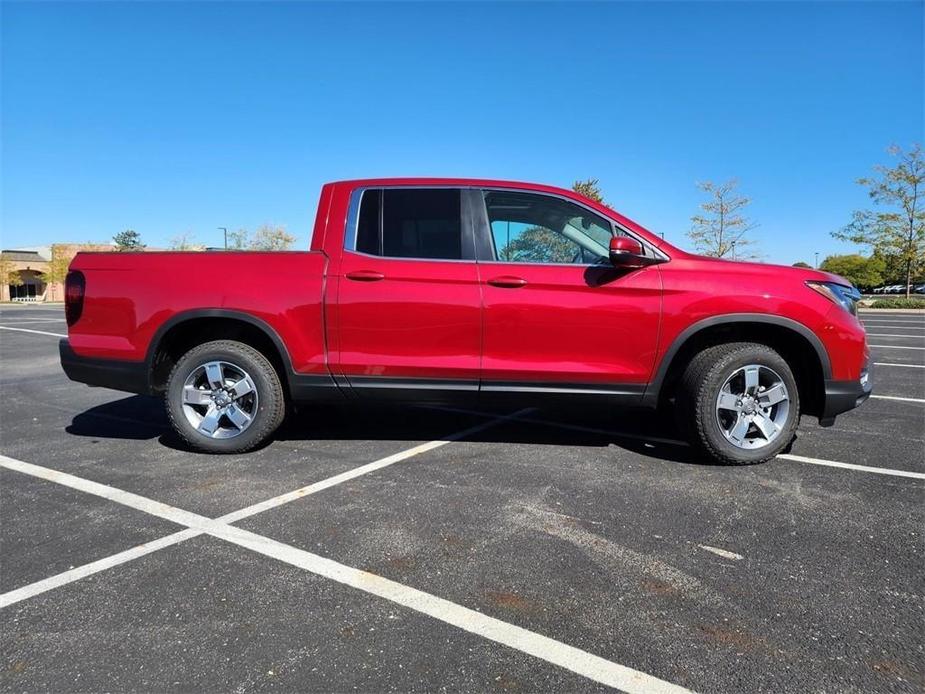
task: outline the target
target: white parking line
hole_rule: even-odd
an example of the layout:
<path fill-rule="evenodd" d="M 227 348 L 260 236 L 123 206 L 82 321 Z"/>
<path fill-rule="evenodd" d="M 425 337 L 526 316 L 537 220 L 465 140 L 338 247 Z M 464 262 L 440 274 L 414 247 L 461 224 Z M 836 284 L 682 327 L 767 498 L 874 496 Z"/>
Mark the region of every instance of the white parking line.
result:
<path fill-rule="evenodd" d="M 635 694 L 690 694 L 690 690 L 603 658 L 556 640 L 489 616 L 417 589 L 271 539 L 261 535 L 112 487 L 47 468 L 0 456 L 0 466 L 95 495 L 188 527 L 192 536 L 203 533 L 406 607 L 445 623 L 532 656 L 602 684 Z M 175 533 L 160 540 L 164 547 L 177 543 L 176 536 L 183 533 Z"/>
<path fill-rule="evenodd" d="M 872 344 L 867 345 L 870 347 L 894 349 L 922 350 L 925 350 L 925 347 L 909 346 L 883 345 Z"/>
<path fill-rule="evenodd" d="M 442 446 L 488 428 L 531 410 L 526 409 L 508 415 L 498 416 L 489 421 L 456 433 L 439 440 L 432 441 L 386 457 L 373 462 L 225 515 L 215 520 L 222 523 L 233 523 L 353 479 Z M 203 530 L 184 530 L 152 542 L 137 546 L 112 556 L 61 573 L 46 579 L 0 595 L 0 608 L 85 577 L 141 557 L 155 550 L 174 545 L 202 534 Z M 107 486 L 89 482 L 89 486 L 80 490 L 109 498 L 103 494 Z M 4 466 L 4 461 L 13 461 L 11 465 L 18 465 L 20 461 L 0 455 L 0 466 Z M 28 470 L 39 466 L 16 470 L 30 474 Z M 146 507 L 137 509 L 157 515 Z M 127 503 L 111 497 L 111 501 Z M 48 477 L 52 481 L 59 481 Z"/>
<path fill-rule="evenodd" d="M 911 364 L 892 363 L 874 362 L 874 366 L 894 367 L 917 368 L 925 368 L 925 365 Z"/>
<path fill-rule="evenodd" d="M 7 326 L 0 326 L 0 330 L 6 330 L 13 331 L 36 334 L 46 335 L 58 337 L 67 337 L 66 334 L 55 333 L 28 329 L 11 327 Z"/>
<path fill-rule="evenodd" d="M 900 338 L 904 338 L 925 339 L 925 334 L 921 335 L 895 334 L 885 334 L 867 333 L 868 337 L 881 337 Z"/>
<path fill-rule="evenodd" d="M 624 433 L 619 431 L 603 429 L 560 423 L 550 420 L 519 416 L 511 418 L 525 423 L 541 425 L 613 436 L 619 438 L 627 438 L 659 442 L 677 446 L 688 447 L 688 443 L 682 440 L 667 439 L 648 437 L 641 435 Z M 786 454 L 779 454 L 776 458 L 792 460 L 798 460 L 805 463 L 812 463 L 834 467 L 842 467 L 850 469 L 887 475 L 892 475 L 925 479 L 925 474 L 892 469 L 871 467 L 803 457 Z M 476 414 L 476 411 L 464 410 L 451 410 L 462 412 Z M 895 399 L 890 396 L 877 396 L 873 395 L 870 397 L 879 397 L 885 399 Z M 433 409 L 451 409 L 441 407 Z"/>
<path fill-rule="evenodd" d="M 809 464 L 854 470 L 878 474 L 925 480 L 925 473 L 868 466 L 819 459 L 789 454 L 779 454 L 778 458 Z"/>
<path fill-rule="evenodd" d="M 880 399 L 906 402 L 925 403 L 925 399 L 912 398 L 906 397 L 894 396 L 880 395 L 874 394 L 870 396 L 873 399 Z"/>

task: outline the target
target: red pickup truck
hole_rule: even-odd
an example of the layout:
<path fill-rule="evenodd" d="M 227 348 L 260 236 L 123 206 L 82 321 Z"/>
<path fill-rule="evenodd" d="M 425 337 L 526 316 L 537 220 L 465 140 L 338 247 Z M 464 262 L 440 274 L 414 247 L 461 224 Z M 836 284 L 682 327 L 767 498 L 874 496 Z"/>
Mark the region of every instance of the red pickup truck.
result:
<path fill-rule="evenodd" d="M 452 403 L 505 399 L 538 403 L 566 399 L 609 408 L 640 406 L 674 414 L 693 443 L 719 463 L 740 464 L 768 460 L 791 443 L 801 414 L 816 415 L 824 426 L 865 400 L 871 392 L 865 331 L 856 316 L 857 292 L 841 277 L 813 270 L 711 259 L 686 253 L 609 208 L 562 188 L 506 181 L 455 179 L 380 179 L 337 182 L 323 186 L 309 252 L 80 253 L 74 258 L 66 282 L 66 313 L 70 336 L 59 345 L 63 369 L 72 380 L 136 393 L 163 394 L 172 426 L 191 447 L 214 452 L 245 452 L 273 435 L 292 402 L 383 398 Z"/>

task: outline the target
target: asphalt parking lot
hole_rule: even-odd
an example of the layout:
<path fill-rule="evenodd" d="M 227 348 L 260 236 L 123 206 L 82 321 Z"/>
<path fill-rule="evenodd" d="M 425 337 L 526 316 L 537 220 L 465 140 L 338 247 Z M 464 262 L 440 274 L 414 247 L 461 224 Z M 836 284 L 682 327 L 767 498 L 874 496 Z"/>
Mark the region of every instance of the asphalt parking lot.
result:
<path fill-rule="evenodd" d="M 306 408 L 290 421 L 274 443 L 246 456 L 211 456 L 187 452 L 170 432 L 159 400 L 72 384 L 58 366 L 56 334 L 67 332 L 60 307 L 5 307 L 0 310 L 0 682 L 3 691 L 595 691 L 613 686 L 634 692 L 921 692 L 925 686 L 925 546 L 925 315 L 864 313 L 873 354 L 875 397 L 825 430 L 806 417 L 791 453 L 759 467 L 727 468 L 704 464 L 652 417 L 616 412 L 467 412 L 414 408 Z"/>

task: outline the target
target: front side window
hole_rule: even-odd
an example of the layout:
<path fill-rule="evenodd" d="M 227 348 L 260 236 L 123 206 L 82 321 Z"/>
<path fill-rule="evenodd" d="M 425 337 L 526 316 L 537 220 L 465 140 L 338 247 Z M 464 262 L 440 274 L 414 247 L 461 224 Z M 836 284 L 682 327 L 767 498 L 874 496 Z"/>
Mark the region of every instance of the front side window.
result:
<path fill-rule="evenodd" d="M 507 262 L 568 264 L 591 264 L 608 261 L 609 245 L 613 232 L 609 221 L 579 205 L 549 195 L 515 192 L 491 191 L 484 194 L 496 260 Z"/>
<path fill-rule="evenodd" d="M 461 195 L 459 189 L 371 189 L 363 192 L 357 224 L 356 251 L 388 257 L 457 260 L 462 259 Z"/>

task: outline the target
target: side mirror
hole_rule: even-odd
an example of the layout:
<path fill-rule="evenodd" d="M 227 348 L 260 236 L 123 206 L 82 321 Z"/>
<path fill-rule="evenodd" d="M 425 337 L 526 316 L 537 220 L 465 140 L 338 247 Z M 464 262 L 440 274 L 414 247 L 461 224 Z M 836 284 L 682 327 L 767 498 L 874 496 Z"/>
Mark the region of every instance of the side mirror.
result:
<path fill-rule="evenodd" d="M 611 263 L 616 267 L 631 268 L 637 268 L 652 264 L 652 259 L 645 256 L 641 243 L 630 237 L 626 236 L 615 236 L 611 238 L 609 246 L 609 255 Z"/>

